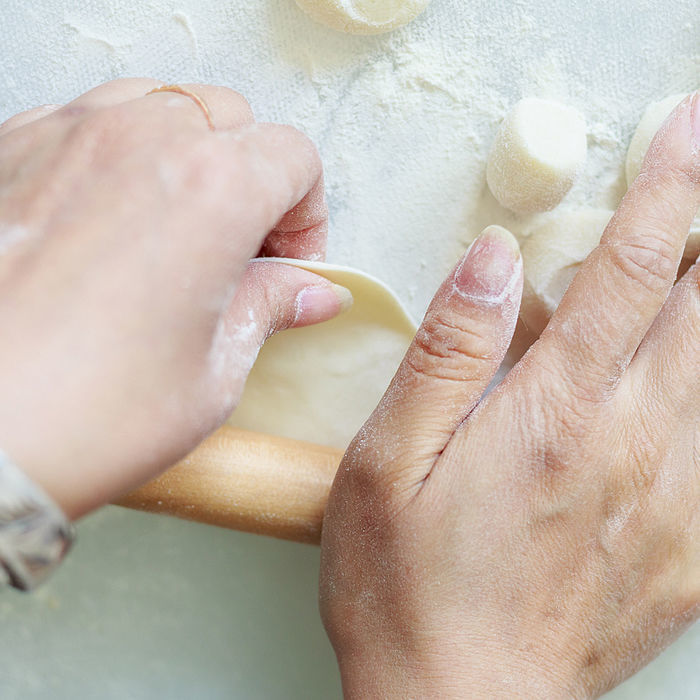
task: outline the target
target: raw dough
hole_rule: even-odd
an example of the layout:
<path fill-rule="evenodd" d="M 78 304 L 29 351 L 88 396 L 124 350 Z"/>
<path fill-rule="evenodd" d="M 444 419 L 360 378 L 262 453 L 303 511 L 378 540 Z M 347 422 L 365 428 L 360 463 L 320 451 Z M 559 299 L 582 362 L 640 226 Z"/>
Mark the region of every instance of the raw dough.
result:
<path fill-rule="evenodd" d="M 430 0 L 296 0 L 298 6 L 310 15 L 313 19 L 342 32 L 357 34 L 377 34 L 390 31 L 413 20 L 424 11 Z"/>
<path fill-rule="evenodd" d="M 676 94 L 657 102 L 652 103 L 647 107 L 631 140 L 626 159 L 626 180 L 629 188 L 641 171 L 642 163 L 653 138 L 661 125 L 673 110 L 688 95 Z M 695 259 L 700 255 L 700 210 L 692 224 L 683 257 Z"/>
<path fill-rule="evenodd" d="M 522 320 L 532 333 L 539 335 L 545 327 L 583 261 L 598 244 L 613 212 L 605 209 L 585 209 L 558 213 L 544 217 L 532 228 L 521 249 L 524 267 L 524 289 L 520 315 Z"/>
<path fill-rule="evenodd" d="M 416 331 L 416 326 L 395 295 L 380 281 L 352 269 L 321 263 L 293 260 L 277 260 L 314 272 L 351 290 L 355 300 L 352 309 L 337 318 L 319 325 L 285 331 L 269 339 L 261 351 L 247 382 L 242 399 L 229 422 L 239 427 L 337 447 L 344 449 L 375 408 L 399 365 Z"/>
<path fill-rule="evenodd" d="M 526 214 L 550 210 L 556 206 L 568 192 L 585 163 L 587 152 L 587 130 L 584 117 L 574 108 L 553 101 L 537 98 L 525 98 L 518 102 L 502 122 L 491 151 L 487 167 L 487 181 L 492 193 L 501 205 L 518 213 Z"/>

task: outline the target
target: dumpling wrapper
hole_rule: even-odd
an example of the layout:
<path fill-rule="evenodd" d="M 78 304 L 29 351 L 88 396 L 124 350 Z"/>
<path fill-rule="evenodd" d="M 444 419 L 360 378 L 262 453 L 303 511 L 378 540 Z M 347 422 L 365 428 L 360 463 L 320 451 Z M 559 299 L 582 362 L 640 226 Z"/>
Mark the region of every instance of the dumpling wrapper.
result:
<path fill-rule="evenodd" d="M 394 293 L 379 280 L 354 269 L 318 262 L 269 258 L 270 262 L 282 262 L 313 272 L 349 289 L 354 297 L 353 307 L 339 317 L 318 325 L 287 330 L 272 337 L 264 345 L 249 376 L 241 401 L 229 422 L 237 427 L 345 449 L 354 436 L 373 411 L 388 386 L 415 334 L 417 326 Z"/>

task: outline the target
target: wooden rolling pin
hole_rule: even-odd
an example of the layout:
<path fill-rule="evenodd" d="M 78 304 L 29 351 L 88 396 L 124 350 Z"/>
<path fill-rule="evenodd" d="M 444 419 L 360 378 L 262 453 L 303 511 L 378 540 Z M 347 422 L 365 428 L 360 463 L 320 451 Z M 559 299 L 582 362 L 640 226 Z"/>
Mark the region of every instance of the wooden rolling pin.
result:
<path fill-rule="evenodd" d="M 225 426 L 215 433 L 183 460 L 160 477 L 117 501 L 117 505 L 148 512 L 166 514 L 194 521 L 306 543 L 319 543 L 323 516 L 331 485 L 343 453 L 339 450 L 294 440 L 251 432 Z"/>

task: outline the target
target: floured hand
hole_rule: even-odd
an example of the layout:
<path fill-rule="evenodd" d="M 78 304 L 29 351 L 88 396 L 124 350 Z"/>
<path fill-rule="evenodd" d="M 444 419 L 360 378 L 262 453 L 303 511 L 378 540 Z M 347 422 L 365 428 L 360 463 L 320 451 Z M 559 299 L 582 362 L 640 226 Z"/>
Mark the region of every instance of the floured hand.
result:
<path fill-rule="evenodd" d="M 238 400 L 248 372 L 264 339 L 277 330 L 323 321 L 337 314 L 350 299 L 324 279 L 290 266 L 248 262 L 259 253 L 320 260 L 325 252 L 327 217 L 319 158 L 310 141 L 290 127 L 255 123 L 249 106 L 239 94 L 225 88 L 197 85 L 151 92 L 162 85 L 153 80 L 123 80 L 103 85 L 62 107 L 46 107 L 19 115 L 0 127 L 0 356 L 0 446 L 75 518 L 141 483 L 178 460 L 228 417 Z"/>
<path fill-rule="evenodd" d="M 347 697 L 584 698 L 603 694 L 655 656 L 700 615 L 700 270 L 697 263 L 673 286 L 690 225 L 700 203 L 700 98 L 697 94 L 677 109 L 658 133 L 640 174 L 608 226 L 599 247 L 584 262 L 542 336 L 493 393 L 481 397 L 504 356 L 516 322 L 523 270 L 514 240 L 498 228 L 487 229 L 439 291 L 389 391 L 347 451 L 334 484 L 322 532 L 321 612 L 339 661 Z"/>

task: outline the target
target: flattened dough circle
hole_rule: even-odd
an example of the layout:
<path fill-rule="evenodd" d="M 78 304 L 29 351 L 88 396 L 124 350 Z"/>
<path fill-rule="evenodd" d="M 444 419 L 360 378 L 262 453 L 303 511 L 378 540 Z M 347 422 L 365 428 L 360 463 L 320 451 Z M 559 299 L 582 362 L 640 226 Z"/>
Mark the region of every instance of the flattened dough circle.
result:
<path fill-rule="evenodd" d="M 355 303 L 348 312 L 326 323 L 282 332 L 266 341 L 250 374 L 240 403 L 229 422 L 238 427 L 336 447 L 344 449 L 373 411 L 391 380 L 415 334 L 416 325 L 393 292 L 378 280 L 353 269 L 322 263 L 295 260 L 268 258 L 273 262 L 282 262 L 313 272 L 351 290 Z"/>
<path fill-rule="evenodd" d="M 581 264 L 599 243 L 603 233 L 613 213 L 609 210 L 592 208 L 551 214 L 544 217 L 532 227 L 522 247 L 524 270 L 524 285 L 520 316 L 532 334 L 539 335 L 544 329 L 558 306 Z"/>

